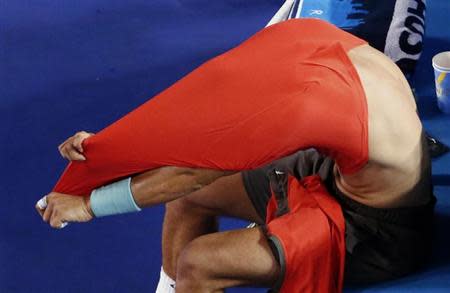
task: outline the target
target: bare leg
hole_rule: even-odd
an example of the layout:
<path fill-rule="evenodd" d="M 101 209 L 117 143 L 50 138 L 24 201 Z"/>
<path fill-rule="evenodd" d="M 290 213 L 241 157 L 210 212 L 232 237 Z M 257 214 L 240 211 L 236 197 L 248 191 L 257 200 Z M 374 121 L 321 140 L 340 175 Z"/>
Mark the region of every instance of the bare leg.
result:
<path fill-rule="evenodd" d="M 262 220 L 258 215 L 246 193 L 240 173 L 229 176 L 220 178 L 213 183 L 200 190 L 192 193 L 184 197 L 166 204 L 166 212 L 164 220 L 162 240 L 163 264 L 163 269 L 172 279 L 176 279 L 177 265 L 178 257 L 187 244 L 199 236 L 217 231 L 217 226 L 216 215 L 226 215 L 249 220 L 260 224 Z"/>
<path fill-rule="evenodd" d="M 205 235 L 198 238 L 189 243 L 180 255 L 177 272 L 177 282 L 176 293 L 193 292 L 205 293 L 208 292 L 223 292 L 223 289 L 230 287 L 248 285 L 261 285 L 267 287 L 271 287 L 276 281 L 279 276 L 280 268 L 272 253 L 267 240 L 260 228 L 252 228 Z"/>

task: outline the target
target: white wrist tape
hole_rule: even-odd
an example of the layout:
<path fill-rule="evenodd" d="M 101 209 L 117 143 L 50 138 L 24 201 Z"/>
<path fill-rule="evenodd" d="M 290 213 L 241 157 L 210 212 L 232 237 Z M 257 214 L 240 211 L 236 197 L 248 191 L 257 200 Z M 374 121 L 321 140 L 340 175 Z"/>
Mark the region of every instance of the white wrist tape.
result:
<path fill-rule="evenodd" d="M 41 210 L 45 210 L 46 209 L 48 204 L 47 201 L 47 196 L 43 196 L 37 203 L 37 207 Z M 68 224 L 68 222 L 63 221 L 60 226 L 59 228 L 61 229 L 66 227 Z"/>

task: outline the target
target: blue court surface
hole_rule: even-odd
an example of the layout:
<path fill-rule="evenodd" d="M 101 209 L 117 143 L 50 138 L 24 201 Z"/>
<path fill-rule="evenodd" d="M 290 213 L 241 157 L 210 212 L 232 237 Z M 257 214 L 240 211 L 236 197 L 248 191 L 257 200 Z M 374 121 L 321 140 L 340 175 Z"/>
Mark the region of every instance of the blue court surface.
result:
<path fill-rule="evenodd" d="M 66 163 L 57 153 L 57 145 L 78 130 L 98 131 L 170 85 L 206 60 L 238 44 L 263 27 L 283 2 L 272 0 L 229 0 L 225 1 L 189 0 L 131 0 L 49 1 L 0 0 L 0 193 L 2 197 L 0 208 L 0 292 L 154 292 L 161 263 L 160 253 L 161 227 L 164 209 L 161 205 L 136 214 L 97 219 L 87 224 L 73 224 L 61 231 L 52 230 L 42 222 L 34 209 L 35 202 L 52 188 Z M 347 288 L 345 292 L 450 292 L 450 153 L 433 162 L 435 191 L 438 198 L 435 242 L 432 260 L 424 271 L 400 280 L 368 288 Z M 440 113 L 436 106 L 431 58 L 437 52 L 450 50 L 450 0 L 430 0 L 427 12 L 427 29 L 423 55 L 414 79 L 421 116 L 428 132 L 450 145 L 450 117 Z M 221 228 L 228 229 L 246 226 L 246 222 L 224 219 Z M 265 292 L 265 289 L 230 289 L 228 292 Z"/>

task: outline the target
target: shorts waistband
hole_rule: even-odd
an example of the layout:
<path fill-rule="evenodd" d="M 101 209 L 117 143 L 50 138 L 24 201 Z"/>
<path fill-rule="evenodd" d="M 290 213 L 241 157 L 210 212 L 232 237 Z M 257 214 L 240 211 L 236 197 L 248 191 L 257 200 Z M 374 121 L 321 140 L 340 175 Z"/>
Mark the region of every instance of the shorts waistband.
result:
<path fill-rule="evenodd" d="M 436 201 L 435 197 L 431 191 L 431 197 L 427 204 L 411 207 L 389 208 L 377 208 L 365 205 L 354 200 L 345 195 L 342 191 L 339 190 L 333 179 L 332 188 L 333 188 L 332 193 L 340 203 L 344 213 L 351 212 L 378 220 L 380 220 L 404 226 L 412 226 L 423 225 L 426 219 L 431 219 Z"/>

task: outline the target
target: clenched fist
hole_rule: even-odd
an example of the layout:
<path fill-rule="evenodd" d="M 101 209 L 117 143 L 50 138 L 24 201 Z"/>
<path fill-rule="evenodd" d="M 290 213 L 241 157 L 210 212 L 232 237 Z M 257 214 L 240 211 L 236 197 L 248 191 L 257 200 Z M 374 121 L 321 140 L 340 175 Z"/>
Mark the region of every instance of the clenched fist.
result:
<path fill-rule="evenodd" d="M 52 228 L 62 228 L 69 222 L 86 222 L 92 220 L 94 216 L 90 206 L 90 197 L 75 196 L 61 193 L 52 192 L 40 200 L 36 205 L 36 209 L 44 221 L 49 223 Z"/>
<path fill-rule="evenodd" d="M 93 135 L 94 135 L 94 133 L 90 133 L 83 131 L 79 131 L 81 132 L 78 132 L 73 136 L 69 138 L 58 146 L 59 151 L 62 156 L 63 157 L 69 160 L 86 160 L 85 156 L 83 154 L 84 150 L 83 149 L 82 142 L 87 138 Z"/>

